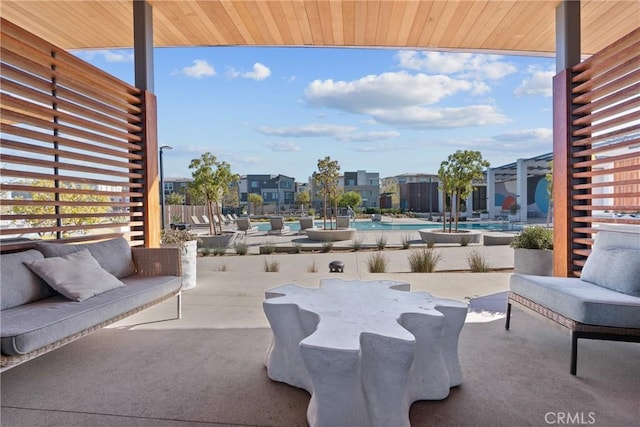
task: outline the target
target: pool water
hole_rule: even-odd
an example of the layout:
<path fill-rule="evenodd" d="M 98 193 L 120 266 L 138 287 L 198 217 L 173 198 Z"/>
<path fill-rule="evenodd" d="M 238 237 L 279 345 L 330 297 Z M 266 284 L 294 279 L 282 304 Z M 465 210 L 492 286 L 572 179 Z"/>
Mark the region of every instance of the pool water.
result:
<path fill-rule="evenodd" d="M 430 228 L 442 228 L 442 224 L 436 224 L 418 223 L 412 224 L 402 223 L 394 224 L 394 223 L 366 221 L 357 221 L 351 223 L 351 227 L 357 230 L 368 231 L 401 230 L 409 231 Z M 460 222 L 458 228 L 462 229 L 491 230 L 500 231 L 504 230 L 504 225 L 500 223 L 482 223 Z M 266 231 L 270 230 L 270 223 L 265 222 L 261 223 L 255 223 L 260 231 Z M 289 226 L 292 231 L 299 231 L 300 227 L 299 222 L 286 222 L 285 224 Z M 514 225 L 509 225 L 509 230 L 519 230 L 522 226 Z M 315 221 L 315 225 L 321 228 L 323 225 L 323 221 Z M 327 226 L 330 224 L 327 221 Z"/>

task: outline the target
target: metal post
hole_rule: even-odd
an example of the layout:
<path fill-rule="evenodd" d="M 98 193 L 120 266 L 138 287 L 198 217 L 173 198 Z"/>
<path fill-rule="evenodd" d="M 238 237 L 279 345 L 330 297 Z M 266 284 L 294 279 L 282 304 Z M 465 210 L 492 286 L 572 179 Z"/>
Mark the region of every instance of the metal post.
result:
<path fill-rule="evenodd" d="M 429 197 L 429 216 L 428 220 L 431 221 L 433 221 L 432 212 L 432 176 L 430 176 L 429 179 L 429 193 L 428 191 Z"/>
<path fill-rule="evenodd" d="M 173 149 L 173 147 L 166 145 L 160 146 L 159 153 L 160 181 L 161 187 L 161 229 L 164 230 L 165 226 L 165 194 L 164 182 L 163 159 L 163 153 L 164 149 L 169 150 Z"/>

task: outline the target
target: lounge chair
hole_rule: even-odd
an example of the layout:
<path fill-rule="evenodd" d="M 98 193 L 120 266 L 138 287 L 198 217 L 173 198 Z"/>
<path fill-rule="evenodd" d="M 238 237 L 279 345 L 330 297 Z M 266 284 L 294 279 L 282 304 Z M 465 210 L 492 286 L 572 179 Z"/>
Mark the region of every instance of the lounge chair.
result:
<path fill-rule="evenodd" d="M 229 215 L 232 216 L 232 217 L 234 221 L 234 222 L 238 220 L 239 217 L 234 213 Z"/>
<path fill-rule="evenodd" d="M 233 217 L 231 214 L 227 214 L 226 217 L 228 219 L 229 223 L 235 223 L 236 219 L 234 218 Z"/>
<path fill-rule="evenodd" d="M 290 226 L 285 225 L 283 217 L 271 217 L 270 220 L 271 229 L 268 232 L 268 234 L 287 234 L 291 232 Z"/>
<path fill-rule="evenodd" d="M 309 229 L 314 229 L 316 228 L 313 217 L 301 217 L 299 220 L 300 225 L 300 229 L 299 234 L 306 234 L 306 230 Z"/>
<path fill-rule="evenodd" d="M 237 230 L 246 233 L 244 234 L 249 234 L 258 232 L 258 227 L 256 226 L 252 226 L 249 218 L 238 218 L 236 222 L 237 226 Z"/>
<path fill-rule="evenodd" d="M 190 217 L 192 222 L 192 227 L 208 227 L 208 224 L 206 223 L 201 222 L 196 215 L 193 215 Z"/>
<path fill-rule="evenodd" d="M 338 216 L 336 219 L 336 224 L 338 229 L 343 229 L 350 228 L 350 222 L 351 218 L 348 216 Z"/>
<path fill-rule="evenodd" d="M 209 219 L 207 215 L 202 215 L 202 219 L 205 224 L 209 224 L 210 223 Z"/>
<path fill-rule="evenodd" d="M 214 215 L 214 217 L 218 222 L 220 224 L 227 225 L 230 223 L 226 217 L 222 215 Z"/>

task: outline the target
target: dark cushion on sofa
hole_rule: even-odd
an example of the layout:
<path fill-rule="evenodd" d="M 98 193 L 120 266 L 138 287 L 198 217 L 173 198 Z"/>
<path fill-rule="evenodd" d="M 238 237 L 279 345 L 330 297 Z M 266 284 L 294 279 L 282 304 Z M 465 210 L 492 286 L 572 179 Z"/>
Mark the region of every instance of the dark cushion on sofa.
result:
<path fill-rule="evenodd" d="M 26 266 L 23 262 L 44 259 L 42 253 L 36 250 L 27 250 L 20 252 L 0 255 L 0 303 L 2 311 L 8 308 L 14 307 L 44 298 L 57 294 L 49 286 Z"/>
<path fill-rule="evenodd" d="M 99 242 L 84 244 L 71 244 L 40 242 L 36 244 L 35 248 L 43 253 L 45 257 L 58 257 L 70 254 L 84 249 L 88 249 L 92 256 L 97 260 L 101 267 L 119 279 L 135 274 L 135 266 L 132 258 L 131 249 L 127 240 L 123 238 L 117 238 Z"/>
<path fill-rule="evenodd" d="M 181 278 L 177 276 L 141 276 L 135 275 L 122 280 L 126 285 L 79 302 L 71 301 L 60 295 L 43 299 L 24 305 L 0 311 L 1 337 L 1 353 L 9 355 L 24 354 L 60 340 L 93 326 L 98 325 L 116 316 L 167 295 L 177 293 L 181 286 Z"/>
<path fill-rule="evenodd" d="M 510 290 L 566 317 L 585 324 L 615 327 L 640 328 L 640 297 L 631 296 L 590 283 L 577 278 L 554 277 L 519 274 L 513 274 L 510 279 Z"/>

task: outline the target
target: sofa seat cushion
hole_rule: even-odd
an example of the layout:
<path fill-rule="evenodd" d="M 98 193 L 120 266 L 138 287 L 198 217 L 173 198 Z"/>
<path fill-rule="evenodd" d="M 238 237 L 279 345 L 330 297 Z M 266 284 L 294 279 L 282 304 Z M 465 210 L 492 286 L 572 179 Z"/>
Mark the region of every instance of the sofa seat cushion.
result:
<path fill-rule="evenodd" d="M 44 298 L 52 296 L 56 294 L 43 280 L 30 270 L 24 263 L 31 261 L 44 259 L 42 253 L 36 250 L 26 250 L 21 252 L 5 254 L 0 255 L 0 305 L 2 310 L 22 305 Z"/>
<path fill-rule="evenodd" d="M 71 301 L 60 295 L 43 299 L 24 305 L 0 311 L 1 337 L 1 350 L 3 354 L 10 355 L 24 354 L 60 340 L 93 326 L 98 325 L 119 315 L 137 308 L 164 296 L 177 293 L 181 286 L 181 278 L 177 276 L 141 276 L 135 275 L 122 280 L 125 286 L 108 291 L 81 302 Z"/>
<path fill-rule="evenodd" d="M 43 242 L 36 243 L 35 248 L 44 254 L 45 257 L 61 257 L 84 249 L 88 249 L 92 256 L 96 259 L 100 266 L 111 274 L 119 279 L 135 274 L 135 267 L 132 256 L 131 249 L 127 240 L 121 237 L 98 242 L 83 244 L 74 244 Z"/>
<path fill-rule="evenodd" d="M 633 328 L 640 328 L 640 297 L 628 295 L 586 282 L 577 278 L 569 278 L 513 274 L 510 279 L 510 290 L 566 317 L 585 324 L 603 326 Z"/>

